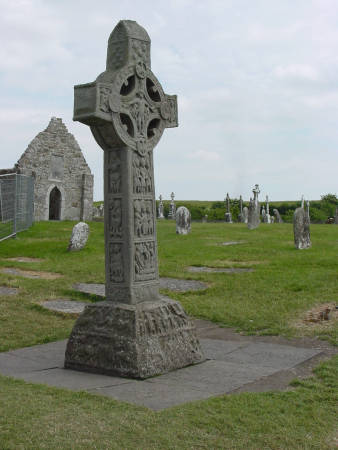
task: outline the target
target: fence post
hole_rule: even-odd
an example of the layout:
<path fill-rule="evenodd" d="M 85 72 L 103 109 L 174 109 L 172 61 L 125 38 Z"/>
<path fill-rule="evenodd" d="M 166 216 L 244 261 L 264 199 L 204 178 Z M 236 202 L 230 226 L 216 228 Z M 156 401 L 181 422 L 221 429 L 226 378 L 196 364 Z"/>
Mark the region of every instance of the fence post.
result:
<path fill-rule="evenodd" d="M 17 225 L 17 179 L 18 175 L 16 173 L 15 176 L 15 180 L 14 205 L 14 209 L 13 226 L 13 232 L 14 236 L 12 237 L 16 237 Z"/>

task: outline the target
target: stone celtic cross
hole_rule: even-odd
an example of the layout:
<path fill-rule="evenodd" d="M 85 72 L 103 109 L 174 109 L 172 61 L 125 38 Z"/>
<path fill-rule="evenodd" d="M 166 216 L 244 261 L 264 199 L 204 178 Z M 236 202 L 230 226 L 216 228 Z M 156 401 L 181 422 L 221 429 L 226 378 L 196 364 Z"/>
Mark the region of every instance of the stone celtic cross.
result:
<path fill-rule="evenodd" d="M 88 305 L 75 324 L 67 344 L 65 359 L 66 368 L 137 378 L 146 378 L 203 361 L 203 354 L 192 323 L 179 303 L 159 295 L 159 287 L 156 234 L 156 206 L 154 188 L 153 149 L 160 139 L 165 128 L 177 126 L 177 97 L 165 94 L 160 84 L 150 69 L 150 40 L 146 31 L 134 21 L 124 20 L 118 23 L 109 38 L 106 70 L 92 83 L 75 86 L 74 119 L 90 126 L 93 136 L 104 151 L 104 202 L 106 301 Z"/>
<path fill-rule="evenodd" d="M 150 39 L 146 31 L 134 21 L 125 20 L 119 22 L 111 34 L 108 43 L 107 62 L 106 71 L 99 75 L 95 82 L 75 87 L 74 119 L 90 126 L 93 135 L 104 151 L 104 187 L 106 267 L 106 299 L 126 303 L 135 304 L 158 296 L 158 278 L 156 232 L 155 228 L 156 208 L 154 188 L 153 157 L 152 151 L 160 139 L 165 128 L 177 126 L 177 96 L 165 94 L 159 82 L 150 69 Z"/>

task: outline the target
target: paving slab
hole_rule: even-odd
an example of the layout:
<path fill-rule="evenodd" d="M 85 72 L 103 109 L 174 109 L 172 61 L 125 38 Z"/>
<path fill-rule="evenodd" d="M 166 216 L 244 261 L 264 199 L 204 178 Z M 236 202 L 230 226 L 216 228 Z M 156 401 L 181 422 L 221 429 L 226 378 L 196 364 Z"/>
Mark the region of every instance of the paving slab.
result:
<path fill-rule="evenodd" d="M 110 397 L 114 399 L 148 407 L 154 410 L 159 410 L 192 401 L 201 400 L 217 395 L 248 390 L 254 390 L 255 386 L 264 385 L 266 379 L 273 387 L 273 377 L 278 377 L 289 368 L 315 357 L 321 353 L 321 349 L 295 347 L 295 346 L 264 343 L 252 343 L 249 337 L 239 340 L 228 340 L 200 339 L 207 360 L 203 363 L 177 370 L 163 375 L 140 381 L 130 379 L 76 371 L 63 368 L 66 340 L 0 353 L 0 374 L 22 379 L 28 382 L 39 383 L 74 390 L 86 390 L 91 393 Z M 208 329 L 208 322 L 198 321 L 199 329 Z M 289 381 L 290 372 L 283 377 Z"/>
<path fill-rule="evenodd" d="M 186 269 L 190 272 L 198 273 L 202 272 L 209 273 L 230 273 L 228 274 L 239 273 L 252 272 L 255 270 L 251 268 L 218 268 L 214 267 L 198 266 L 190 266 Z"/>
<path fill-rule="evenodd" d="M 6 295 L 6 296 L 10 295 L 14 295 L 18 294 L 19 290 L 18 288 L 13 288 L 2 286 L 0 286 L 0 295 Z"/>
<path fill-rule="evenodd" d="M 82 313 L 86 305 L 91 304 L 87 302 L 76 301 L 65 299 L 56 299 L 54 300 L 49 300 L 41 303 L 40 305 L 47 309 L 54 311 L 66 313 L 71 314 L 78 314 Z"/>

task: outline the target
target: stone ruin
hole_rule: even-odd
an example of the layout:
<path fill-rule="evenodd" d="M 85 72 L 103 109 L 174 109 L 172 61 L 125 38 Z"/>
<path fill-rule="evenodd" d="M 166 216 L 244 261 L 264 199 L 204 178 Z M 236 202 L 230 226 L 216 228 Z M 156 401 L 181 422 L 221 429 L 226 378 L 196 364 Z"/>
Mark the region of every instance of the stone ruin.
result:
<path fill-rule="evenodd" d="M 185 235 L 190 233 L 191 229 L 191 216 L 190 212 L 186 207 L 182 206 L 177 209 L 176 214 L 176 233 Z"/>
<path fill-rule="evenodd" d="M 250 202 L 248 214 L 248 228 L 252 230 L 258 227 L 260 223 L 260 205 L 258 199 L 258 194 L 260 193 L 259 186 L 260 185 L 256 184 L 252 191 L 254 195 L 254 199 L 250 198 Z"/>
<path fill-rule="evenodd" d="M 67 129 L 61 118 L 52 117 L 46 129 L 38 134 L 31 142 L 13 169 L 6 170 L 6 172 L 13 172 L 34 177 L 34 221 L 49 220 L 92 220 L 93 188 L 93 177 L 80 148 L 75 138 Z"/>
<path fill-rule="evenodd" d="M 304 201 L 302 201 L 302 206 L 296 209 L 294 213 L 293 222 L 294 236 L 294 240 L 296 249 L 306 249 L 311 247 L 310 232 L 310 223 L 309 204 L 308 200 L 306 203 L 307 207 L 305 211 L 304 206 Z"/>
<path fill-rule="evenodd" d="M 106 301 L 88 305 L 75 324 L 67 345 L 65 360 L 66 368 L 137 378 L 146 378 L 203 361 L 204 357 L 192 323 L 179 303 L 159 295 L 159 285 L 156 230 L 156 206 L 154 190 L 153 149 L 161 138 L 164 128 L 177 127 L 177 96 L 165 94 L 159 82 L 150 69 L 150 39 L 146 31 L 134 21 L 121 20 L 109 36 L 106 69 L 93 83 L 75 86 L 74 119 L 90 126 L 92 134 L 104 152 L 104 168 L 105 188 L 104 197 L 106 293 Z"/>

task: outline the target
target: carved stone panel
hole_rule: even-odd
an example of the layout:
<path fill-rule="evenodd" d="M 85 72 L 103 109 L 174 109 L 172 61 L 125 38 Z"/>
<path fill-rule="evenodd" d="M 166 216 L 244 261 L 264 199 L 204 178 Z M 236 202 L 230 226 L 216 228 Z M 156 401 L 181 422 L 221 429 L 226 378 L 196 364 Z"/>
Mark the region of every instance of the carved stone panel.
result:
<path fill-rule="evenodd" d="M 133 192 L 140 194 L 147 194 L 152 193 L 153 189 L 152 168 L 151 161 L 151 157 L 149 153 L 142 156 L 135 152 L 133 154 Z"/>
<path fill-rule="evenodd" d="M 109 246 L 110 269 L 110 281 L 113 282 L 120 282 L 124 281 L 123 264 L 122 244 L 116 243 L 110 243 Z"/>
<path fill-rule="evenodd" d="M 151 241 L 146 242 L 135 243 L 135 281 L 143 281 L 156 279 L 156 273 L 155 269 L 156 265 L 156 253 L 155 242 Z"/>
<path fill-rule="evenodd" d="M 135 236 L 138 237 L 150 236 L 154 234 L 154 223 L 153 204 L 153 200 L 134 200 L 134 228 Z"/>
<path fill-rule="evenodd" d="M 112 194 L 116 194 L 121 193 L 121 164 L 120 155 L 118 151 L 110 151 L 108 157 L 108 193 Z"/>
<path fill-rule="evenodd" d="M 121 199 L 113 199 L 110 204 L 109 207 L 109 232 L 111 237 L 114 238 L 122 238 L 122 212 Z"/>

